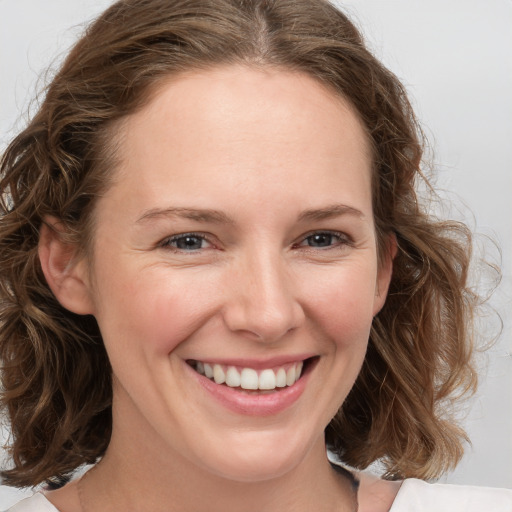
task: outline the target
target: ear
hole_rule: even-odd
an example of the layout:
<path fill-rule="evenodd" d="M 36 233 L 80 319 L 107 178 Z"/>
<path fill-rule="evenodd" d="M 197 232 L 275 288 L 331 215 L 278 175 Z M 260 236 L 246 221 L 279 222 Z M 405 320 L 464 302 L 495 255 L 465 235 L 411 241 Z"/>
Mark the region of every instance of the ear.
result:
<path fill-rule="evenodd" d="M 387 295 L 393 272 L 393 262 L 398 250 L 396 237 L 395 234 L 391 234 L 387 237 L 385 252 L 379 260 L 376 287 L 373 315 L 377 315 L 384 305 Z"/>
<path fill-rule="evenodd" d="M 78 250 L 75 244 L 65 241 L 63 224 L 55 217 L 46 217 L 41 225 L 38 248 L 38 253 L 43 273 L 51 290 L 61 305 L 73 313 L 84 315 L 93 313 L 93 302 L 91 298 L 91 293 L 88 272 L 87 263 L 84 257 L 79 257 Z"/>

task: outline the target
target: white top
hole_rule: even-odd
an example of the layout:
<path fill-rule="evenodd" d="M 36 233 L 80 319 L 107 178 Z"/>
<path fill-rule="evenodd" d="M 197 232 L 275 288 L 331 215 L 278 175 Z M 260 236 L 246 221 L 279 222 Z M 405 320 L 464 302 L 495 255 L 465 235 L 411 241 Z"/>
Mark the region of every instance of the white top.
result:
<path fill-rule="evenodd" d="M 462 485 L 440 484 L 430 484 L 418 479 L 407 479 L 403 482 L 389 512 L 512 512 L 512 490 L 507 489 Z"/>
<path fill-rule="evenodd" d="M 402 485 L 389 512 L 512 512 L 512 490 L 495 488 L 442 484 L 429 484 L 423 481 L 415 479 L 406 479 Z M 60 512 L 40 493 L 36 493 L 31 497 L 23 500 L 5 512 Z"/>
<path fill-rule="evenodd" d="M 46 498 L 42 493 L 38 492 L 32 496 L 24 499 L 12 507 L 5 512 L 59 512 Z"/>

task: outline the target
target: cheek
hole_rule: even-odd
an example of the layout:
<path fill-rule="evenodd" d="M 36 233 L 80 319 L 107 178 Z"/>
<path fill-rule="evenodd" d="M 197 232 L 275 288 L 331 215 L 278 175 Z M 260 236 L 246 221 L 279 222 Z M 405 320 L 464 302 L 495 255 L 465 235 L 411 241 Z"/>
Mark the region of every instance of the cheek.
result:
<path fill-rule="evenodd" d="M 218 298 L 210 285 L 205 289 L 204 280 L 182 279 L 180 275 L 170 277 L 164 272 L 139 272 L 135 278 L 129 280 L 125 272 L 122 279 L 105 280 L 99 303 L 97 319 L 108 351 L 130 348 L 130 350 L 141 355 L 145 353 L 147 358 L 151 358 L 151 354 L 158 355 L 168 354 L 178 345 L 200 327 L 215 311 L 218 306 Z"/>
<path fill-rule="evenodd" d="M 309 297 L 310 297 L 311 316 L 326 335 L 340 347 L 359 349 L 365 349 L 373 318 L 375 295 L 375 271 L 372 265 L 339 269 L 339 272 L 326 272 L 322 275 L 317 275 L 310 289 Z"/>

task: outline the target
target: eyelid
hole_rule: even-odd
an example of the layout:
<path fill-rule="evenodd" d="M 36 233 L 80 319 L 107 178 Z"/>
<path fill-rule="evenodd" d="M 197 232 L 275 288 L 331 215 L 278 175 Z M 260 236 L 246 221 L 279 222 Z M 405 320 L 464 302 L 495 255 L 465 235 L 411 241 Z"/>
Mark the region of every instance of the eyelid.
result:
<path fill-rule="evenodd" d="M 312 250 L 319 249 L 329 249 L 338 247 L 343 246 L 353 246 L 354 242 L 353 238 L 349 235 L 347 233 L 335 230 L 323 229 L 314 230 L 305 234 L 301 236 L 297 243 L 293 244 L 295 248 L 296 247 L 305 247 Z M 319 248 L 308 246 L 303 244 L 308 238 L 315 235 L 327 235 L 335 237 L 338 239 L 338 242 L 326 247 L 317 247 Z"/>
<path fill-rule="evenodd" d="M 211 238 L 208 234 L 200 232 L 184 232 L 169 236 L 168 236 L 161 240 L 157 245 L 157 247 L 169 250 L 180 253 L 198 253 L 206 249 L 211 248 L 209 247 L 193 250 L 186 250 L 175 247 L 171 245 L 172 242 L 186 237 L 194 237 L 205 241 L 211 246 L 215 246 Z"/>

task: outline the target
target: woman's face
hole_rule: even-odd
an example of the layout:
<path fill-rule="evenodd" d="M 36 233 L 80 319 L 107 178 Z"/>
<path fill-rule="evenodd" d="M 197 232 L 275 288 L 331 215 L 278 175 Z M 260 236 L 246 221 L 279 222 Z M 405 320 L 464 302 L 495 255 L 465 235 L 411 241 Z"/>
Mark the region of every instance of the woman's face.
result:
<path fill-rule="evenodd" d="M 114 380 L 114 447 L 135 437 L 153 457 L 185 461 L 221 476 L 241 480 L 260 480 L 285 473 L 323 446 L 323 431 L 351 389 L 364 358 L 372 319 L 384 302 L 390 273 L 390 263 L 378 267 L 370 185 L 371 163 L 369 146 L 358 118 L 346 103 L 306 75 L 273 69 L 260 70 L 233 66 L 179 76 L 161 87 L 149 104 L 124 122 L 119 133 L 121 161 L 112 186 L 98 202 L 90 286 L 91 310 L 99 324 L 112 365 Z"/>

